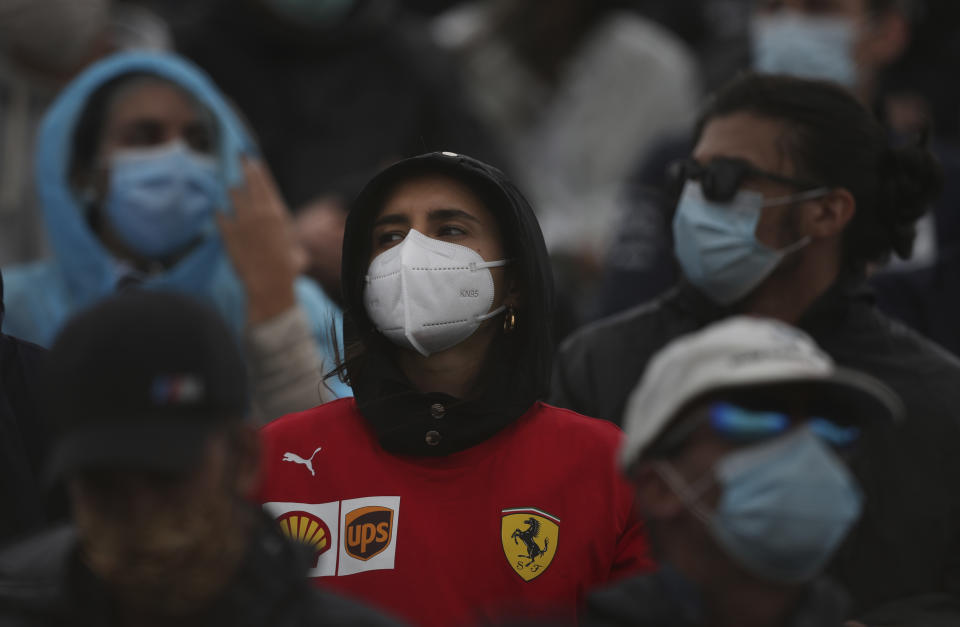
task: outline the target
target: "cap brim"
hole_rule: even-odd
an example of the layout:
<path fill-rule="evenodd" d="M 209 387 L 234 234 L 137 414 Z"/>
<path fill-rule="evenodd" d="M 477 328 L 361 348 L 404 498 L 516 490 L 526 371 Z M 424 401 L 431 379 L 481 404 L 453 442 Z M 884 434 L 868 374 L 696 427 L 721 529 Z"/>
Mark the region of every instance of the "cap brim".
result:
<path fill-rule="evenodd" d="M 852 370 L 837 367 L 828 377 L 801 378 L 750 386 L 755 388 L 772 387 L 802 389 L 808 391 L 807 410 L 810 414 L 827 418 L 839 423 L 866 425 L 873 422 L 898 422 L 903 419 L 904 407 L 900 397 L 884 384 L 874 378 Z"/>
<path fill-rule="evenodd" d="M 836 367 L 829 376 L 794 377 L 789 379 L 744 382 L 740 384 L 728 384 L 709 389 L 688 402 L 685 407 L 705 397 L 725 393 L 745 393 L 752 397 L 767 394 L 776 399 L 767 409 L 774 409 L 782 401 L 781 396 L 793 392 L 802 392 L 805 400 L 804 407 L 809 416 L 823 417 L 840 424 L 867 426 L 873 423 L 879 424 L 900 422 L 904 415 L 904 406 L 899 396 L 884 384 L 873 378 L 855 371 Z M 674 418 L 667 421 L 660 433 L 644 445 L 637 448 L 629 463 L 633 463 L 662 448 L 662 438 L 681 411 L 674 413 Z M 696 423 L 691 421 L 689 429 L 674 434 L 673 442 L 685 440 Z"/>
<path fill-rule="evenodd" d="M 168 418 L 136 419 L 91 425 L 75 432 L 64 434 L 54 446 L 47 468 L 47 479 L 56 480 L 80 470 L 96 468 L 113 468 L 151 471 L 167 473 L 182 473 L 195 468 L 201 461 L 208 437 L 216 425 L 193 420 L 177 420 Z"/>

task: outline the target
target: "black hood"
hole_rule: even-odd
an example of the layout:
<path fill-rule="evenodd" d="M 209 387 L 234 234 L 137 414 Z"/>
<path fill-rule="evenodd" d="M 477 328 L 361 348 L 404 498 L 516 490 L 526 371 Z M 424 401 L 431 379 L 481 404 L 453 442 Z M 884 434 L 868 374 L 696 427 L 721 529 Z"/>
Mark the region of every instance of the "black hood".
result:
<path fill-rule="evenodd" d="M 464 155 L 436 152 L 400 161 L 378 174 L 359 194 L 347 219 L 343 249 L 342 282 L 345 307 L 345 339 L 348 355 L 346 370 L 361 412 L 377 433 L 384 448 L 396 453 L 419 455 L 444 455 L 475 445 L 514 421 L 548 392 L 553 353 L 552 326 L 553 304 L 553 277 L 542 233 L 530 204 L 500 170 Z M 508 256 L 512 259 L 510 270 L 522 289 L 521 305 L 517 308 L 518 330 L 497 337 L 488 355 L 475 393 L 466 399 L 454 399 L 441 394 L 421 394 L 414 389 L 395 365 L 393 356 L 398 349 L 376 331 L 364 308 L 363 292 L 370 253 L 372 224 L 388 195 L 399 183 L 428 174 L 442 174 L 462 183 L 474 192 L 498 221 Z M 436 431 L 442 436 L 439 445 L 426 445 L 425 432 Z M 441 403 L 446 414 L 440 420 L 431 415 L 430 406 Z M 357 359 L 348 358 L 355 349 L 362 353 Z"/>

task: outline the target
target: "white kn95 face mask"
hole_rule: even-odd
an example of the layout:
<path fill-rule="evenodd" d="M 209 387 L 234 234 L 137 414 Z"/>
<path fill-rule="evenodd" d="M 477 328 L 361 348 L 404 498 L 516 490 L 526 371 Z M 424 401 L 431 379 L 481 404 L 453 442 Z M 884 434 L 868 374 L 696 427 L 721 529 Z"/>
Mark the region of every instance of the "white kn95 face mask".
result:
<path fill-rule="evenodd" d="M 402 242 L 374 258 L 367 271 L 364 301 L 367 313 L 379 332 L 399 346 L 412 349 L 426 356 L 451 348 L 472 335 L 482 322 L 501 313 L 505 309 L 503 305 L 490 312 L 495 294 L 493 278 L 489 268 L 504 266 L 509 260 L 486 261 L 475 251 L 467 247 L 431 238 L 411 229 Z"/>

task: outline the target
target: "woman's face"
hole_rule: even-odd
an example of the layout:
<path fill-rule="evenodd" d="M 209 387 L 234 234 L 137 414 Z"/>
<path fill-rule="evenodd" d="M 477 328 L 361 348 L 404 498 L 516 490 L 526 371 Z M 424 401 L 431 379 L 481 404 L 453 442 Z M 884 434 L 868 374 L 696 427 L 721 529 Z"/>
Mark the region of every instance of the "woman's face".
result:
<path fill-rule="evenodd" d="M 120 87 L 120 93 L 114 98 L 107 116 L 99 151 L 101 162 L 107 162 L 118 151 L 160 146 L 179 139 L 195 151 L 208 154 L 213 152 L 213 133 L 202 112 L 202 108 L 180 88 L 162 79 L 147 79 L 127 88 Z"/>
<path fill-rule="evenodd" d="M 466 186 L 448 177 L 440 175 L 427 175 L 401 183 L 395 188 L 374 220 L 372 233 L 370 262 L 380 254 L 402 242 L 411 228 L 431 238 L 467 247 L 475 251 L 486 261 L 504 260 L 506 254 L 499 226 L 493 215 Z M 515 305 L 513 293 L 506 293 L 506 276 L 504 267 L 490 268 L 495 288 L 494 308 L 504 305 Z"/>
<path fill-rule="evenodd" d="M 706 124 L 692 155 L 699 163 L 706 164 L 718 157 L 736 158 L 745 160 L 758 169 L 788 177 L 796 177 L 794 165 L 786 154 L 787 146 L 784 139 L 785 129 L 781 121 L 748 113 L 735 113 L 714 118 Z M 773 249 L 782 249 L 798 241 L 804 234 L 798 233 L 803 203 L 764 208 L 754 234 L 758 241 Z M 802 191 L 794 187 L 762 178 L 746 179 L 740 189 L 761 192 L 766 199 L 786 197 Z"/>

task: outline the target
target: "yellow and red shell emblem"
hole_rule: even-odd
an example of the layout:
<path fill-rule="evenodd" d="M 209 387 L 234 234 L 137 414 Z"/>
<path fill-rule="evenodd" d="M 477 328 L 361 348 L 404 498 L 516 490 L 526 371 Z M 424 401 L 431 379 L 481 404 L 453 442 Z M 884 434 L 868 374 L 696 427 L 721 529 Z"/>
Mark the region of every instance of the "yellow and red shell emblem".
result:
<path fill-rule="evenodd" d="M 331 536 L 329 528 L 323 520 L 313 514 L 302 511 L 292 511 L 284 514 L 277 519 L 281 531 L 292 540 L 305 544 L 313 548 L 315 552 L 315 559 L 319 560 L 320 556 L 331 548 Z"/>

